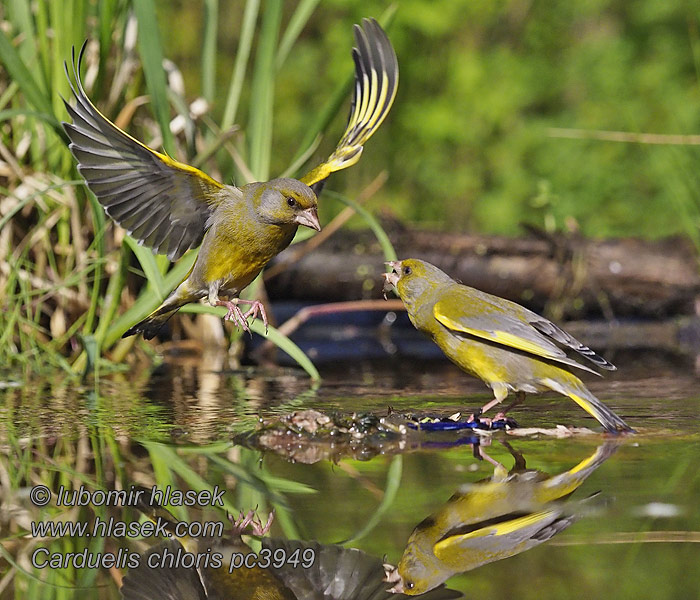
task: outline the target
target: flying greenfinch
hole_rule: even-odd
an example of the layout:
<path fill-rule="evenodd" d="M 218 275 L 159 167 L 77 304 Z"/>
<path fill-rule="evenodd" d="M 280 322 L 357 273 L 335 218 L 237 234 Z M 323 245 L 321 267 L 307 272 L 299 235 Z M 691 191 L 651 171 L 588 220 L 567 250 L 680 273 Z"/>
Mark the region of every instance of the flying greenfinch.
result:
<path fill-rule="evenodd" d="M 505 399 L 510 390 L 516 393 L 515 402 L 497 415 L 496 419 L 503 418 L 508 410 L 524 399 L 525 394 L 551 390 L 569 397 L 601 423 L 605 430 L 610 432 L 633 431 L 624 421 L 595 397 L 569 369 L 573 367 L 598 374 L 569 357 L 557 344 L 574 351 L 604 369 L 615 370 L 614 366 L 550 321 L 513 302 L 458 283 L 432 264 L 416 259 L 388 262 L 391 272 L 385 274 L 384 294 L 395 289 L 405 305 L 410 319 L 415 327 L 432 338 L 451 361 L 468 373 L 480 378 L 493 390 L 494 399 L 482 407 L 477 417 Z"/>
<path fill-rule="evenodd" d="M 554 476 L 538 471 L 526 469 L 524 458 L 506 445 L 516 459 L 515 467 L 508 473 L 501 464 L 495 468 L 493 477 L 460 487 L 443 507 L 417 525 L 411 534 L 397 567 L 391 568 L 387 564 L 386 581 L 394 584 L 390 591 L 412 595 L 422 594 L 446 581 L 449 577 L 526 551 L 550 539 L 572 524 L 582 510 L 580 506 L 563 503 L 596 469 L 615 452 L 618 444 L 617 440 L 610 440 L 597 448 L 595 452 L 568 471 Z"/>
<path fill-rule="evenodd" d="M 65 67 L 76 105 L 65 104 L 73 123 L 63 123 L 80 173 L 107 213 L 136 240 L 175 261 L 189 249 L 201 245 L 195 263 L 185 278 L 155 311 L 125 332 L 124 337 L 140 333 L 147 339 L 153 338 L 165 322 L 182 306 L 206 297 L 211 305 L 227 307 L 226 317 L 249 332 L 248 318 L 261 316 L 266 326 L 268 321 L 260 301 L 243 300 L 238 297 L 270 260 L 290 244 L 299 225 L 319 230 L 316 192 L 331 173 L 349 167 L 359 160 L 364 145 L 382 123 L 391 107 L 398 86 L 398 66 L 395 53 L 385 33 L 374 19 L 364 19 L 362 27 L 354 27 L 357 47 L 352 49 L 355 66 L 355 85 L 348 125 L 337 147 L 327 160 L 299 180 L 282 178 L 237 187 L 220 183 L 199 170 L 149 148 L 121 130 L 100 113 L 87 96 L 80 78 L 80 67 L 85 45 L 76 64 L 74 51 L 72 60 L 74 85 Z M 244 314 L 239 306 L 242 302 L 252 306 Z"/>
<path fill-rule="evenodd" d="M 305 541 L 262 538 L 260 551 L 255 552 L 241 537 L 248 529 L 253 536 L 263 536 L 269 531 L 272 515 L 265 525 L 251 512 L 233 521 L 233 529 L 222 536 L 177 537 L 177 520 L 165 509 L 158 505 L 140 502 L 137 507 L 151 520 L 162 523 L 173 539 L 159 543 L 147 550 L 135 568 L 130 568 L 123 581 L 121 593 L 124 600 L 303 600 L 387 600 L 394 598 L 387 589 L 383 561 L 356 549 Z M 440 586 L 425 596 L 426 600 L 448 600 L 461 597 L 459 592 Z M 192 558 L 200 557 L 199 565 L 193 564 Z M 149 498 L 150 492 L 144 490 L 143 498 Z"/>

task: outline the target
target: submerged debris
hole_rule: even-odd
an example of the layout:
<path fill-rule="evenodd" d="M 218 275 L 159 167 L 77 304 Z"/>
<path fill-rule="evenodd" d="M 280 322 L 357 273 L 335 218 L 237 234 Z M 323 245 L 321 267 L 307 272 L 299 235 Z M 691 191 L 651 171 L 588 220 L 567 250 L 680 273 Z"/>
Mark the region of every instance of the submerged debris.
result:
<path fill-rule="evenodd" d="M 270 450 L 292 461 L 310 464 L 323 460 L 338 460 L 347 456 L 359 460 L 368 460 L 379 454 L 393 454 L 429 448 L 479 444 L 482 436 L 493 430 L 511 429 L 516 423 L 510 419 L 493 422 L 489 420 L 469 421 L 469 416 L 458 413 L 448 416 L 402 413 L 391 410 L 384 416 L 368 413 L 324 413 L 310 409 L 263 421 L 256 431 L 238 435 L 234 439 L 235 443 L 261 450 Z"/>

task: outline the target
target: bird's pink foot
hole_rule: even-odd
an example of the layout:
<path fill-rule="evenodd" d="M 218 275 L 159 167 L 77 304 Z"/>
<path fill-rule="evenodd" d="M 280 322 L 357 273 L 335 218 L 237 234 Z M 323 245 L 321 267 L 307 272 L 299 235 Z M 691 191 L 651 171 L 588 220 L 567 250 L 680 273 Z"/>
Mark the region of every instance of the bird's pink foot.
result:
<path fill-rule="evenodd" d="M 263 303 L 257 300 L 248 300 L 238 299 L 238 302 L 241 303 L 250 304 L 251 308 L 244 314 L 245 320 L 252 316 L 253 319 L 260 317 L 265 327 L 266 334 L 267 334 L 269 325 L 265 309 Z"/>
<path fill-rule="evenodd" d="M 267 522 L 263 524 L 260 518 L 258 518 L 254 509 L 245 514 L 241 512 L 238 518 L 234 518 L 233 515 L 229 515 L 229 519 L 232 523 L 233 533 L 237 535 L 242 535 L 247 527 L 251 526 L 251 535 L 262 537 L 268 533 L 274 519 L 274 511 L 270 512 Z"/>
<path fill-rule="evenodd" d="M 216 306 L 223 306 L 227 308 L 227 312 L 223 319 L 232 321 L 235 325 L 250 333 L 250 329 L 246 318 L 248 313 L 244 314 L 238 305 L 239 299 L 232 301 L 217 300 Z"/>

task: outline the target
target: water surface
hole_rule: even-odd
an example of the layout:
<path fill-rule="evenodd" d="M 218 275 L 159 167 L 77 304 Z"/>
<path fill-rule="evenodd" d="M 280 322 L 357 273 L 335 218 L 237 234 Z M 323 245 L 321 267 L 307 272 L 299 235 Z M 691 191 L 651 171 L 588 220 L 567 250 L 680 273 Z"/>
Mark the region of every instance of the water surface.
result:
<path fill-rule="evenodd" d="M 386 414 L 389 407 L 447 415 L 477 407 L 489 399 L 489 390 L 443 361 L 374 360 L 322 366 L 323 383 L 314 384 L 296 369 L 225 369 L 220 361 L 190 360 L 185 356 L 153 372 L 116 373 L 78 386 L 67 380 L 19 381 L 3 388 L 0 416 L 3 562 L 1 598 L 118 598 L 118 585 L 126 569 L 32 569 L 30 556 L 41 546 L 59 554 L 87 548 L 90 553 L 141 552 L 159 540 L 110 537 L 61 536 L 54 539 L 33 539 L 28 533 L 32 521 L 64 520 L 78 522 L 110 517 L 127 522 L 139 518 L 134 508 L 85 506 L 79 507 L 33 506 L 28 490 L 39 483 L 52 489 L 124 489 L 133 483 L 177 489 L 225 489 L 226 507 L 170 507 L 179 520 L 227 522 L 225 513 L 256 507 L 261 515 L 276 509 L 273 537 L 319 541 L 323 544 L 344 543 L 395 564 L 400 560 L 413 529 L 429 515 L 442 515 L 452 494 L 479 491 L 476 482 L 506 476 L 519 455 L 528 469 L 554 476 L 567 473 L 594 455 L 610 438 L 573 402 L 555 395 L 531 396 L 513 415 L 521 426 L 551 431 L 558 425 L 593 430 L 566 437 L 497 433 L 480 439 L 477 450 L 467 434 L 447 433 L 412 438 L 402 452 L 368 453 L 363 461 L 340 456 L 305 465 L 273 450 L 261 451 L 233 444 L 234 436 L 256 427 L 259 418 L 267 419 L 308 408 L 329 412 Z M 619 371 L 603 379 L 588 378 L 589 388 L 640 432 L 615 443 L 616 448 L 576 485 L 561 512 L 573 521 L 550 539 L 527 550 L 449 578 L 448 585 L 470 597 L 503 598 L 700 598 L 700 474 L 700 394 L 693 361 L 687 358 L 652 353 L 616 356 Z M 492 461 L 477 459 L 479 447 Z M 460 558 L 468 567 L 471 555 Z"/>

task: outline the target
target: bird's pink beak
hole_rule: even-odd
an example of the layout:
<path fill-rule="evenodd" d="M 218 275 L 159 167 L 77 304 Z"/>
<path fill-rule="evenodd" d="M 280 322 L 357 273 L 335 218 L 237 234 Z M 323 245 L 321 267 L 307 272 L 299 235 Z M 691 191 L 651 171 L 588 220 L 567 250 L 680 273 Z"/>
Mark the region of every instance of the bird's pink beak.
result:
<path fill-rule="evenodd" d="M 311 207 L 297 214 L 294 221 L 300 225 L 308 227 L 313 229 L 317 231 L 321 231 L 321 227 L 320 225 L 316 207 Z"/>
<path fill-rule="evenodd" d="M 385 280 L 382 291 L 385 300 L 387 299 L 386 294 L 395 290 L 399 280 L 399 274 L 401 271 L 401 261 L 389 261 L 384 264 L 392 270 L 383 274 Z"/>

